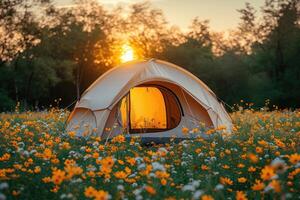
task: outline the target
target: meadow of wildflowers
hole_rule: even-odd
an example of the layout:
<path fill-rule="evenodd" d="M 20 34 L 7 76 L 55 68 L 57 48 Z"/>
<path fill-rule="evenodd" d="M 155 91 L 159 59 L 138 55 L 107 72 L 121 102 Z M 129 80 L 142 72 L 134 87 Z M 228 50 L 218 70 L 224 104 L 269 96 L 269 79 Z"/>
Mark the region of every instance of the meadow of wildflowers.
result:
<path fill-rule="evenodd" d="M 0 114 L 0 199 L 146 199 L 200 199 L 204 200 L 217 199 L 300 199 L 300 111 L 262 111 L 256 111 L 249 109 L 241 110 L 231 114 L 234 124 L 234 133 L 224 139 L 219 136 L 214 136 L 214 130 L 206 131 L 211 137 L 206 140 L 199 138 L 193 140 L 156 146 L 141 146 L 138 138 L 127 141 L 122 135 L 115 138 L 106 144 L 96 137 L 85 139 L 75 137 L 73 132 L 66 133 L 64 129 L 67 112 L 54 109 L 48 112 L 30 113 Z M 187 132 L 198 132 L 194 130 L 183 130 Z"/>

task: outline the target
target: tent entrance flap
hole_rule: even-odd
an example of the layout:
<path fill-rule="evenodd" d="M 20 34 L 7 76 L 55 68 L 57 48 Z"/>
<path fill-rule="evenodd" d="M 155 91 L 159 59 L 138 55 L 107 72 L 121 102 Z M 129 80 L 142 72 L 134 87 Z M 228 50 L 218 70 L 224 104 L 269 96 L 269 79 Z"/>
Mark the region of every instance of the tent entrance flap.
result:
<path fill-rule="evenodd" d="M 154 86 L 138 86 L 130 89 L 129 94 L 124 97 L 121 101 L 120 107 L 119 107 L 121 115 L 121 123 L 123 128 L 127 129 L 131 133 L 139 133 L 156 132 L 165 131 L 176 127 L 179 123 L 181 119 L 181 113 L 178 102 L 176 101 L 176 97 L 166 89 Z"/>

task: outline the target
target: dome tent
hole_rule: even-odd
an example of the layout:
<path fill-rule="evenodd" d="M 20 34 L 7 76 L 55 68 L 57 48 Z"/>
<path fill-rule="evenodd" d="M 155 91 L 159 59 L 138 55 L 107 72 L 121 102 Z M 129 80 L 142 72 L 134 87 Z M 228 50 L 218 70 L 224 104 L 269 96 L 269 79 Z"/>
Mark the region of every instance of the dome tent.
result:
<path fill-rule="evenodd" d="M 111 69 L 98 78 L 83 94 L 81 98 L 76 104 L 74 109 L 70 115 L 67 123 L 67 131 L 75 131 L 77 136 L 99 136 L 104 139 L 111 138 L 123 133 L 129 136 L 140 136 L 142 139 L 150 141 L 161 140 L 172 137 L 183 138 L 191 137 L 191 135 L 182 133 L 183 126 L 190 129 L 199 126 L 199 123 L 208 128 L 216 128 L 222 126 L 226 126 L 227 132 L 231 132 L 232 124 L 230 117 L 221 103 L 217 99 L 215 94 L 199 79 L 189 72 L 178 66 L 161 60 L 152 59 L 147 61 L 139 61 L 126 63 Z"/>

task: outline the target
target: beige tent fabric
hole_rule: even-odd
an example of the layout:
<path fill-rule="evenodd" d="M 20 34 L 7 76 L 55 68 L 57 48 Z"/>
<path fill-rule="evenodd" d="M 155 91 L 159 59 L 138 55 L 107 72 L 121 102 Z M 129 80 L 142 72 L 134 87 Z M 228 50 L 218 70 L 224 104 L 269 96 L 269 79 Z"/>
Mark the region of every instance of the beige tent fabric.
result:
<path fill-rule="evenodd" d="M 195 112 L 189 114 L 193 115 L 191 119 L 195 117 L 205 122 L 205 124 L 217 127 L 224 125 L 227 127 L 228 132 L 231 132 L 232 125 L 231 120 L 223 105 L 219 103 L 214 93 L 200 80 L 189 72 L 173 64 L 160 60 L 150 59 L 152 60 L 127 63 L 116 67 L 108 71 L 95 81 L 83 94 L 80 101 L 76 104 L 76 108 L 85 108 L 93 111 L 96 119 L 96 125 L 98 134 L 101 134 L 105 129 L 106 123 L 111 111 L 130 90 L 135 87 L 147 83 L 154 83 L 159 82 L 162 84 L 177 90 L 176 95 L 187 112 Z M 184 121 L 179 124 L 185 126 Z M 183 118 L 188 121 L 188 116 Z M 67 126 L 71 129 L 72 129 L 72 126 Z"/>

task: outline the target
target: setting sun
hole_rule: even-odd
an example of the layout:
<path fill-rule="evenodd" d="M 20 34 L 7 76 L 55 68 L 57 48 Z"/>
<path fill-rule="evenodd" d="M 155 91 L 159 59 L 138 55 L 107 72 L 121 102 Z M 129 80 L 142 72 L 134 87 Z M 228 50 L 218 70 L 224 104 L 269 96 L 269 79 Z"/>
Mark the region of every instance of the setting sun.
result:
<path fill-rule="evenodd" d="M 134 60 L 134 51 L 132 47 L 128 44 L 124 44 L 122 47 L 121 57 L 120 58 L 122 62 L 127 62 L 133 60 Z"/>

